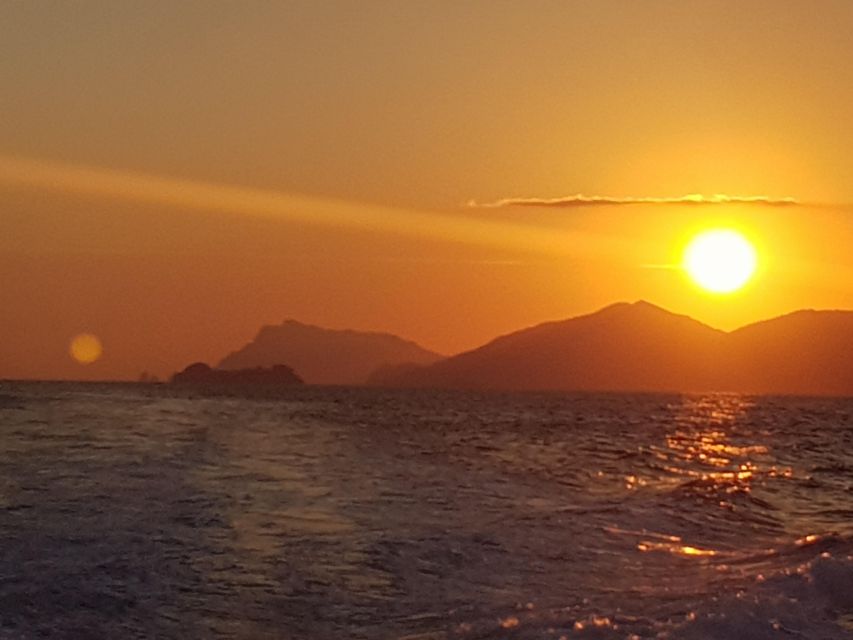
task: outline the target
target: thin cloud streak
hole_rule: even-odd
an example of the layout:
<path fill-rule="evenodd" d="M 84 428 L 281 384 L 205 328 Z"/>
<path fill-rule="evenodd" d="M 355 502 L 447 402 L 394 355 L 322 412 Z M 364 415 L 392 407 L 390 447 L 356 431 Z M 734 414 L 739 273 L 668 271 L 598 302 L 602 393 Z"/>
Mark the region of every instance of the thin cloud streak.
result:
<path fill-rule="evenodd" d="M 764 196 L 733 196 L 722 194 L 709 195 L 692 194 L 676 197 L 625 197 L 576 195 L 548 199 L 544 198 L 508 198 L 489 203 L 479 203 L 473 200 L 469 201 L 468 206 L 474 208 L 501 208 L 510 207 L 565 208 L 602 207 L 640 205 L 669 206 L 701 206 L 742 205 L 776 207 L 804 206 L 806 204 L 791 197 L 775 198 Z"/>

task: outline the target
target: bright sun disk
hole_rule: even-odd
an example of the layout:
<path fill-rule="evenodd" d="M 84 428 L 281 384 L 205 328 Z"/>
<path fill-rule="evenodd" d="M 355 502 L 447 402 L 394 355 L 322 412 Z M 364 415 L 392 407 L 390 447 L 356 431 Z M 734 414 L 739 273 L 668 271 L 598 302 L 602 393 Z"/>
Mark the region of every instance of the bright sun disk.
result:
<path fill-rule="evenodd" d="M 683 267 L 693 281 L 706 290 L 716 293 L 730 293 L 744 286 L 754 273 L 757 265 L 757 256 L 754 246 L 739 232 L 728 229 L 716 229 L 701 233 L 692 239 L 684 252 Z"/>

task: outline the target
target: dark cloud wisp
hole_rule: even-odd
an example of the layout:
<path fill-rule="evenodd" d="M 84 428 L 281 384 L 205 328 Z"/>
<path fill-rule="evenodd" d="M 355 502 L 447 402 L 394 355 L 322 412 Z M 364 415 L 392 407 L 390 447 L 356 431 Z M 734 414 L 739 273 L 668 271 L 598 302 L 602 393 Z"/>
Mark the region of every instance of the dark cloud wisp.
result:
<path fill-rule="evenodd" d="M 626 197 L 575 195 L 549 199 L 543 198 L 508 198 L 489 203 L 479 203 L 473 200 L 468 203 L 468 207 L 481 208 L 527 207 L 546 208 L 569 208 L 644 205 L 712 206 L 727 205 L 742 205 L 776 207 L 798 206 L 804 204 L 792 197 L 774 198 L 766 196 L 734 196 L 719 194 L 709 196 L 694 194 L 675 197 Z"/>

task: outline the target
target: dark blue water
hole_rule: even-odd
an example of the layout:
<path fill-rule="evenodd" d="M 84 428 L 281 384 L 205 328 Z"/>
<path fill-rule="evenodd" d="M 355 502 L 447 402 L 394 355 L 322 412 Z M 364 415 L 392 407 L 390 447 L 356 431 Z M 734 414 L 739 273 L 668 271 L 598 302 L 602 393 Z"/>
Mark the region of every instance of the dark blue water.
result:
<path fill-rule="evenodd" d="M 161 386 L 0 383 L 0 638 L 599 638 L 810 638 L 853 638 L 853 400 L 708 396 L 527 394 L 511 395 L 303 388 L 272 395 L 205 395 Z"/>

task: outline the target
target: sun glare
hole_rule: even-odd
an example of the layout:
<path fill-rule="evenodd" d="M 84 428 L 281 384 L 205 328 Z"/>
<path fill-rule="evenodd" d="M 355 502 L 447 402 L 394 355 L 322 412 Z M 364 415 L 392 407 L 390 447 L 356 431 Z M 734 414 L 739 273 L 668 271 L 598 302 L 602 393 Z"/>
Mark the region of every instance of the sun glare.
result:
<path fill-rule="evenodd" d="M 70 344 L 69 349 L 70 354 L 74 360 L 81 364 L 91 364 L 101 357 L 103 349 L 100 340 L 95 336 L 91 334 L 80 334 L 73 338 Z"/>
<path fill-rule="evenodd" d="M 757 264 L 757 256 L 754 246 L 739 232 L 729 229 L 717 229 L 704 232 L 693 238 L 685 250 L 683 261 L 683 267 L 693 281 L 703 288 L 714 293 L 729 293 L 737 290 L 744 286 L 754 274 Z"/>

